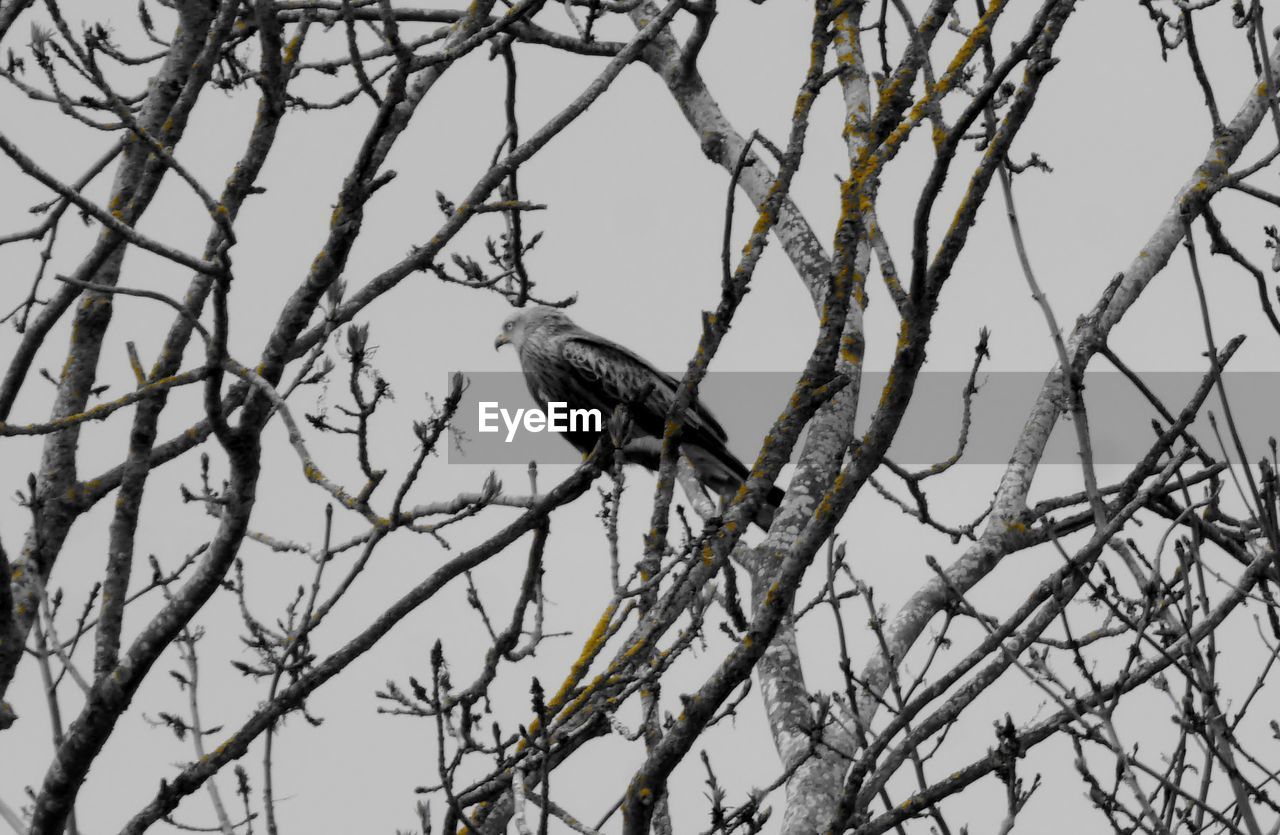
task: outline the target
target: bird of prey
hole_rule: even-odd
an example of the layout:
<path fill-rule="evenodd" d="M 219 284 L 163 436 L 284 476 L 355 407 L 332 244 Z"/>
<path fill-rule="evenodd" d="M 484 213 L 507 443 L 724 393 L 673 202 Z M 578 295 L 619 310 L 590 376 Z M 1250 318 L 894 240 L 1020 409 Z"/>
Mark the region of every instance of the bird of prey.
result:
<path fill-rule="evenodd" d="M 606 432 L 608 419 L 618 405 L 626 405 L 632 421 L 634 438 L 624 447 L 624 460 L 656 472 L 660 461 L 661 441 L 668 413 L 676 396 L 679 383 L 625 347 L 582 329 L 558 309 L 539 306 L 523 309 L 506 319 L 495 341 L 495 350 L 509 344 L 516 350 L 531 395 L 545 412 L 549 402 L 567 403 L 570 409 L 600 409 Z M 723 498 L 732 498 L 746 479 L 749 469 L 726 448 L 727 434 L 710 412 L 696 399 L 683 418 L 680 446 L 702 485 Z M 783 496 L 782 490 L 772 486 L 754 520 L 758 526 L 767 530 Z M 594 448 L 602 432 L 579 429 L 560 434 L 584 455 Z"/>

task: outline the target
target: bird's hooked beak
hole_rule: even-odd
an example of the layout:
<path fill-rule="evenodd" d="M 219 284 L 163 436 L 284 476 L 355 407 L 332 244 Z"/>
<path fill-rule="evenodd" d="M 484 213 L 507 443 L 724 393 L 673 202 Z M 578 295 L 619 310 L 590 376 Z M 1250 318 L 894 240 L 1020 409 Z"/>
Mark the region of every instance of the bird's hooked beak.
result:
<path fill-rule="evenodd" d="M 499 350 L 501 347 L 510 343 L 510 337 L 505 333 L 500 333 L 496 338 L 494 342 L 495 351 Z"/>

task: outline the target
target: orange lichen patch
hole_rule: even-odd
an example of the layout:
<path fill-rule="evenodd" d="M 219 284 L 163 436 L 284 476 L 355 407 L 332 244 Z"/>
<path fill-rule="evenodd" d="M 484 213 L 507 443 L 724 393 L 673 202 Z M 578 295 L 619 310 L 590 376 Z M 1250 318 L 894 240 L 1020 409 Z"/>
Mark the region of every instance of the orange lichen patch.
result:
<path fill-rule="evenodd" d="M 859 179 L 863 180 L 877 169 L 882 162 L 893 155 L 909 134 L 927 115 L 930 109 L 953 89 L 960 79 L 964 69 L 987 38 L 994 23 L 1008 0 L 995 0 L 953 57 L 944 74 L 933 87 L 913 105 L 906 118 L 898 124 L 886 139 L 880 152 L 860 166 Z M 897 92 L 904 78 L 896 77 L 881 92 L 881 106 L 885 105 Z M 935 133 L 935 142 L 939 142 L 939 136 Z"/>
<path fill-rule="evenodd" d="M 814 97 L 812 93 L 806 91 L 798 96 L 796 102 L 793 112 L 793 119 L 798 120 L 804 117 L 805 113 L 809 110 Z"/>
<path fill-rule="evenodd" d="M 868 299 L 865 288 L 865 282 L 861 282 L 855 287 L 854 296 L 854 300 L 859 309 L 865 309 L 867 305 Z M 892 280 L 886 276 L 886 282 L 888 283 Z M 892 282 L 896 285 L 896 280 Z"/>
<path fill-rule="evenodd" d="M 222 755 L 235 740 L 235 735 L 232 735 L 212 752 L 209 756 L 217 757 Z"/>
<path fill-rule="evenodd" d="M 941 148 L 946 142 L 949 136 L 949 132 L 939 123 L 934 125 L 931 136 L 935 148 Z"/>
<path fill-rule="evenodd" d="M 988 8 L 986 12 L 957 52 L 943 77 L 937 85 L 939 94 L 945 93 L 956 81 L 964 67 L 972 58 L 982 43 L 986 42 L 992 26 L 1008 0 L 996 0 Z"/>
<path fill-rule="evenodd" d="M 883 107 L 896 96 L 905 80 L 904 76 L 899 76 L 895 74 L 881 89 L 879 100 L 879 107 Z"/>
<path fill-rule="evenodd" d="M 833 24 L 833 28 L 837 35 L 845 38 L 850 45 L 856 45 L 857 41 L 857 31 L 850 11 L 847 7 L 837 15 Z"/>
<path fill-rule="evenodd" d="M 598 652 L 604 641 L 616 610 L 616 603 L 610 603 L 605 609 L 584 644 L 582 651 L 571 667 L 569 674 L 556 693 L 547 704 L 548 711 L 554 714 L 566 700 L 576 682 L 580 681 L 591 661 Z"/>
<path fill-rule="evenodd" d="M 559 715 L 568 718 L 575 714 L 592 694 L 603 685 L 614 681 L 613 676 L 606 674 L 601 674 L 594 679 L 583 689 L 581 693 L 561 711 Z M 530 737 L 541 725 L 536 718 L 530 725 Z M 522 740 L 517 747 L 518 752 L 526 746 L 526 741 Z"/>
<path fill-rule="evenodd" d="M 839 472 L 833 482 L 831 490 L 826 493 L 815 512 L 815 518 L 819 519 L 830 514 L 834 511 L 834 505 L 832 498 L 839 493 L 845 480 L 845 476 L 844 472 Z"/>
<path fill-rule="evenodd" d="M 896 382 L 896 375 L 891 370 L 886 380 L 885 385 L 882 390 L 881 397 L 879 401 L 879 407 L 883 408 L 887 404 L 889 400 Z"/>
<path fill-rule="evenodd" d="M 896 348 L 899 353 L 909 344 L 909 322 L 904 319 L 901 323 Z"/>

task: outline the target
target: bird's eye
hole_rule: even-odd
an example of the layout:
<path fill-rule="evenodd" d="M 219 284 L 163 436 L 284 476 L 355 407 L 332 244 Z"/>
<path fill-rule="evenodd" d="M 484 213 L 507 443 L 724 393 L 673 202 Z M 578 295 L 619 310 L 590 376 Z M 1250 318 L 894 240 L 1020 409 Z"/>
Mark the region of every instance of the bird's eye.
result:
<path fill-rule="evenodd" d="M 506 322 L 504 325 L 504 331 L 510 331 L 513 329 L 514 323 L 512 322 Z"/>

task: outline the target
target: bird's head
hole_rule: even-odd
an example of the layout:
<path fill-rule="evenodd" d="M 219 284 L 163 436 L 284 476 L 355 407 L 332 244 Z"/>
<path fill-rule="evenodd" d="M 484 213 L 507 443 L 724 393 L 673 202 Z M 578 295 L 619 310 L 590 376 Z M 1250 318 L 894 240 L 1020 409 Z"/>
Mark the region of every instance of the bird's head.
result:
<path fill-rule="evenodd" d="M 573 323 L 567 316 L 555 308 L 536 306 L 517 311 L 508 317 L 504 322 L 501 330 L 494 343 L 495 351 L 505 345 L 510 344 L 519 352 L 527 339 L 535 333 L 546 329 L 555 330 L 572 327 Z"/>

